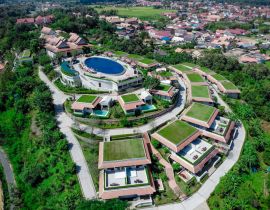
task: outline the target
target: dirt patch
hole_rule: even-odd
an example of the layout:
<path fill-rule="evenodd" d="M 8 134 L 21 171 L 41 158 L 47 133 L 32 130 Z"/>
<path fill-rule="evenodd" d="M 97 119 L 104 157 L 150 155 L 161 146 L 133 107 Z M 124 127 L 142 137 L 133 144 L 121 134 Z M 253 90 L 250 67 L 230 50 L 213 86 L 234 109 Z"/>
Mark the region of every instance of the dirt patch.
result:
<path fill-rule="evenodd" d="M 261 123 L 261 127 L 262 125 L 263 130 L 269 134 L 270 134 L 270 122 L 264 121 L 262 119 Z"/>

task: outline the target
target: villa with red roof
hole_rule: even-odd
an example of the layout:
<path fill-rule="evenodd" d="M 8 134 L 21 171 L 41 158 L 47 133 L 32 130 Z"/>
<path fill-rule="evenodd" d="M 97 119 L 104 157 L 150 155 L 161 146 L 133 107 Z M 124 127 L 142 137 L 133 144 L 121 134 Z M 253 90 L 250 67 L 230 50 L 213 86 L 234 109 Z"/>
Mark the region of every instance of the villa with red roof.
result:
<path fill-rule="evenodd" d="M 135 198 L 140 196 L 144 196 L 151 195 L 156 191 L 153 179 L 149 167 L 148 167 L 151 162 L 151 158 L 148 149 L 146 141 L 143 139 L 132 139 L 128 140 L 121 140 L 106 142 L 99 142 L 99 157 L 98 168 L 100 169 L 99 182 L 99 197 L 103 199 L 124 198 Z"/>
<path fill-rule="evenodd" d="M 92 45 L 88 44 L 87 44 L 86 40 L 85 40 L 75 33 L 70 33 L 69 35 L 70 37 L 66 40 L 64 37 L 57 35 L 57 33 L 51 29 L 47 27 L 43 27 L 41 31 L 42 35 L 40 36 L 45 39 L 45 47 L 49 56 L 53 58 L 58 54 L 60 54 L 65 57 L 69 55 L 73 52 L 77 54 L 83 53 L 82 52 L 83 47 L 89 47 Z"/>
<path fill-rule="evenodd" d="M 151 135 L 152 139 L 154 139 L 158 141 L 165 146 L 171 150 L 170 158 L 178 163 L 192 174 L 196 174 L 202 171 L 205 165 L 214 157 L 218 154 L 218 150 L 216 148 L 201 137 L 202 131 L 198 130 L 193 126 L 185 122 L 177 120 L 163 127 Z"/>
<path fill-rule="evenodd" d="M 152 95 L 156 96 L 161 99 L 171 102 L 172 102 L 178 91 L 176 88 L 170 85 L 161 83 L 158 87 L 151 89 L 150 92 Z"/>
<path fill-rule="evenodd" d="M 227 144 L 230 143 L 231 136 L 233 132 L 235 126 L 235 122 L 232 121 L 227 118 L 220 116 L 219 115 L 219 110 L 214 107 L 199 103 L 193 103 L 186 111 L 182 117 L 180 119 L 189 123 L 201 131 L 203 136 L 214 141 L 217 146 L 220 150 L 221 151 L 225 153 L 227 152 L 230 146 L 230 145 Z"/>

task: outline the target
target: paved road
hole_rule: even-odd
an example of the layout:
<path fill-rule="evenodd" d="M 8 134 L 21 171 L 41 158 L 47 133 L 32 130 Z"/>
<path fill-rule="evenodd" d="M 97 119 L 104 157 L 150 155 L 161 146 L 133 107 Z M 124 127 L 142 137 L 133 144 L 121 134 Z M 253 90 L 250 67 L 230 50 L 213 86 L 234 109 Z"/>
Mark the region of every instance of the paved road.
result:
<path fill-rule="evenodd" d="M 14 175 L 11 164 L 10 164 L 7 156 L 5 152 L 0 147 L 0 162 L 3 167 L 6 180 L 8 186 L 9 196 L 11 199 L 12 197 L 12 187 L 15 186 L 16 186 L 16 181 L 14 177 Z M 10 209 L 14 209 L 14 205 L 12 203 L 10 206 Z M 1 179 L 3 178 L 2 176 Z"/>
<path fill-rule="evenodd" d="M 52 93 L 53 98 L 53 102 L 55 106 L 56 113 L 56 117 L 59 124 L 58 125 L 62 133 L 65 135 L 70 147 L 71 156 L 77 167 L 77 173 L 83 194 L 86 199 L 92 199 L 97 197 L 96 192 L 91 175 L 89 171 L 90 169 L 87 164 L 80 145 L 78 141 L 75 137 L 71 129 L 73 122 L 67 115 L 64 111 L 63 106 L 64 101 L 69 97 L 60 91 L 50 82 L 45 74 L 41 71 L 39 71 L 39 76 L 42 81 L 48 86 Z"/>
<path fill-rule="evenodd" d="M 238 160 L 241 153 L 242 146 L 243 146 L 246 135 L 245 127 L 241 126 L 238 129 L 238 135 L 235 137 L 234 142 L 232 146 L 232 150 L 230 151 L 228 156 L 225 160 L 201 187 L 197 192 L 190 197 L 184 201 L 180 203 L 164 205 L 159 207 L 145 208 L 148 210 L 187 210 L 199 209 L 203 209 L 207 208 L 205 203 L 210 196 L 210 195 L 218 184 L 221 177 L 225 175 L 233 166 Z"/>

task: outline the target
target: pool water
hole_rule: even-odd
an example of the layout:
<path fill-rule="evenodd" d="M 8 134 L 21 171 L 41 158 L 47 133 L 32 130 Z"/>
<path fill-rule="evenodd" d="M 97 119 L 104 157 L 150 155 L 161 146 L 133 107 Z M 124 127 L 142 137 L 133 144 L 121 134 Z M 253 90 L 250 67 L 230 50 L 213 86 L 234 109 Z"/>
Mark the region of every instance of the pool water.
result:
<path fill-rule="evenodd" d="M 144 112 L 151 111 L 157 110 L 156 109 L 155 105 L 145 105 L 141 106 L 141 110 Z"/>
<path fill-rule="evenodd" d="M 106 74 L 117 75 L 122 74 L 124 71 L 124 67 L 119 63 L 110 59 L 105 58 L 101 57 L 90 57 L 92 58 L 87 58 L 85 61 L 85 65 L 89 68 L 93 69 L 94 71 Z"/>
<path fill-rule="evenodd" d="M 107 117 L 109 113 L 109 111 L 105 110 L 93 110 L 93 113 L 90 115 L 94 116 L 103 117 Z"/>

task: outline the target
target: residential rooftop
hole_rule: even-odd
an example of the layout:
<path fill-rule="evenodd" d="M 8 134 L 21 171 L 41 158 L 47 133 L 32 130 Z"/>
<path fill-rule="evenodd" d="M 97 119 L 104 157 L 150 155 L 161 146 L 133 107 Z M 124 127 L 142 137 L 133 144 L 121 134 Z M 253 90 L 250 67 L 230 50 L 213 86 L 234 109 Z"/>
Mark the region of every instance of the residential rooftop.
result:
<path fill-rule="evenodd" d="M 92 103 L 97 97 L 98 96 L 88 95 L 82 95 L 77 101 L 77 102 L 88 103 Z"/>
<path fill-rule="evenodd" d="M 202 76 L 196 73 L 189 73 L 191 74 L 187 74 L 187 76 L 190 81 L 190 82 L 194 83 L 199 82 L 205 82 L 205 81 Z"/>
<path fill-rule="evenodd" d="M 125 103 L 130 103 L 140 101 L 140 98 L 135 94 L 129 94 L 125 95 L 122 95 L 121 97 Z"/>
<path fill-rule="evenodd" d="M 197 132 L 197 129 L 185 122 L 178 120 L 164 127 L 157 132 L 158 134 L 172 143 L 176 145 L 178 145 L 183 141 Z"/>
<path fill-rule="evenodd" d="M 166 91 L 165 92 L 169 91 L 172 86 L 171 85 L 161 84 L 155 89 L 162 91 Z"/>
<path fill-rule="evenodd" d="M 135 159 L 139 159 L 146 158 L 146 156 L 143 141 L 140 139 L 134 139 L 130 140 L 121 140 L 106 142 L 104 142 L 104 147 L 103 160 L 106 161 L 117 161 Z"/>
<path fill-rule="evenodd" d="M 227 80 L 226 81 L 222 81 L 221 83 L 226 90 L 238 90 L 238 88 L 231 82 Z"/>
<path fill-rule="evenodd" d="M 206 105 L 201 103 L 196 103 L 196 102 L 192 104 L 190 108 L 186 113 L 185 115 L 189 117 L 194 118 L 201 121 L 205 122 L 209 122 L 212 117 L 217 109 L 214 107 Z"/>
<path fill-rule="evenodd" d="M 208 86 L 200 86 L 202 85 L 198 86 L 193 85 L 191 86 L 192 92 L 192 97 L 205 98 L 210 98 L 210 96 Z"/>

